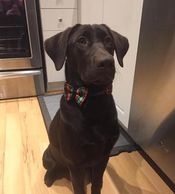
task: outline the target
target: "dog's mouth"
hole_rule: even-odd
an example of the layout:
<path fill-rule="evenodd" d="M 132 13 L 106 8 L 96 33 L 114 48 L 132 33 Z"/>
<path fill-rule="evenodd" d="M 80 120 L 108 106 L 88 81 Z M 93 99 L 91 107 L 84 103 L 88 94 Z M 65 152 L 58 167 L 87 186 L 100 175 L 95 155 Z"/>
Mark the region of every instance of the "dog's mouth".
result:
<path fill-rule="evenodd" d="M 108 70 L 104 70 L 93 72 L 94 71 L 87 73 L 81 74 L 81 78 L 85 85 L 98 85 L 96 86 L 104 85 L 108 85 L 112 83 L 114 79 L 115 73 L 115 68 Z"/>
<path fill-rule="evenodd" d="M 95 80 L 91 80 L 91 84 L 96 85 L 107 85 L 112 83 L 114 78 L 114 76 L 111 77 L 110 75 L 110 77 L 106 76 L 105 78 L 102 76 L 98 76 L 93 79 Z"/>

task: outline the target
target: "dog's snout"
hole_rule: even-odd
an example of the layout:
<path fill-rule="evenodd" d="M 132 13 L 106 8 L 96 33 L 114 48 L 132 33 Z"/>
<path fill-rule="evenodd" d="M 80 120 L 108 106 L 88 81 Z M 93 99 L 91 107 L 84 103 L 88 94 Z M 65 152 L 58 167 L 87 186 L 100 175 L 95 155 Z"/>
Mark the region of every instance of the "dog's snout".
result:
<path fill-rule="evenodd" d="M 104 68 L 110 66 L 114 64 L 114 60 L 112 56 L 103 56 L 105 57 L 101 57 L 98 61 L 97 64 L 97 68 Z"/>

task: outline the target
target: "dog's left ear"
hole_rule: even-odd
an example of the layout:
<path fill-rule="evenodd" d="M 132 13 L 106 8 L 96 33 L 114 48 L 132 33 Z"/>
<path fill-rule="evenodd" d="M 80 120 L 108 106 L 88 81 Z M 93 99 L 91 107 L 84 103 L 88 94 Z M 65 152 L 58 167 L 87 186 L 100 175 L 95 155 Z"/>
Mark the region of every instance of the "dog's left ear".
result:
<path fill-rule="evenodd" d="M 107 26 L 105 24 L 101 24 L 106 27 L 106 28 L 110 34 L 112 38 L 114 43 L 114 47 L 117 57 L 119 63 L 122 68 L 123 66 L 123 59 L 128 50 L 129 46 L 129 43 L 127 38 L 112 30 Z"/>
<path fill-rule="evenodd" d="M 67 47 L 68 42 L 71 32 L 79 26 L 81 25 L 79 24 L 78 24 L 74 26 L 66 29 L 66 30 L 55 35 L 47 39 L 44 44 L 45 48 L 46 51 L 49 56 L 53 61 L 55 65 L 55 67 L 57 71 L 61 69 L 64 63 L 66 57 Z"/>

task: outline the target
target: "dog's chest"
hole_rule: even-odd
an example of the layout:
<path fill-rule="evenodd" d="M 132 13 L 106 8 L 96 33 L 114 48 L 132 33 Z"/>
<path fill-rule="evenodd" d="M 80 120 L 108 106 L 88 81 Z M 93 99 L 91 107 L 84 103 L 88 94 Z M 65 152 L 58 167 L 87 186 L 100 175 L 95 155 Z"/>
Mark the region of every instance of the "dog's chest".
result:
<path fill-rule="evenodd" d="M 80 130 L 75 132 L 73 128 L 71 129 L 67 129 L 67 132 L 62 139 L 64 139 L 64 143 L 62 140 L 62 145 L 64 144 L 63 148 L 63 152 L 67 158 L 72 161 L 77 163 L 78 164 L 82 164 L 87 166 L 96 164 L 96 163 L 109 154 L 110 151 L 118 136 L 118 132 L 117 125 L 113 124 L 108 126 L 94 125 L 89 125 L 85 124 Z M 66 136 L 67 140 L 65 142 L 65 138 Z"/>
<path fill-rule="evenodd" d="M 79 111 L 81 110 L 75 106 L 67 106 L 62 110 L 61 111 L 60 130 L 59 138 L 62 149 L 62 153 L 71 161 L 75 162 L 78 164 L 92 165 L 109 154 L 110 150 L 115 142 L 117 138 L 118 134 L 118 127 L 116 109 L 115 111 L 114 106 L 108 106 L 108 108 L 101 106 L 97 106 L 97 102 L 95 105 L 91 104 L 92 105 L 83 111 Z"/>
<path fill-rule="evenodd" d="M 87 129 L 87 130 L 81 133 L 84 133 L 80 135 L 80 146 L 82 151 L 86 153 L 87 156 L 91 156 L 92 158 L 96 156 L 104 155 L 105 153 L 105 151 L 111 139 L 112 137 L 113 139 L 113 134 L 107 131 L 109 129 L 101 126 L 99 126 L 95 125 L 97 126 L 92 126 Z M 115 130 L 114 128 L 113 130 Z M 113 132 L 114 134 L 114 131 Z"/>

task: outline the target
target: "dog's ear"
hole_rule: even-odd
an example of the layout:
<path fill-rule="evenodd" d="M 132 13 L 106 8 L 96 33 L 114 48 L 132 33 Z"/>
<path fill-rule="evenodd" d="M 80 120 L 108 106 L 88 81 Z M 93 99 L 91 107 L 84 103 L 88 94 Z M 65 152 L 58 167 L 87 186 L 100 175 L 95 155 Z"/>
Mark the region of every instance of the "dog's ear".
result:
<path fill-rule="evenodd" d="M 123 66 L 123 59 L 128 50 L 129 46 L 129 43 L 127 38 L 112 30 L 107 26 L 105 24 L 101 24 L 106 27 L 106 28 L 110 34 L 112 38 L 114 43 L 114 47 L 117 57 L 119 63 L 122 68 Z"/>
<path fill-rule="evenodd" d="M 74 26 L 66 29 L 66 30 L 55 35 L 47 39 L 44 44 L 45 48 L 46 51 L 49 56 L 53 61 L 55 65 L 56 70 L 60 70 L 62 67 L 64 63 L 66 56 L 68 42 L 70 35 L 73 31 L 74 30 L 79 26 L 81 25 L 79 24 L 78 24 Z"/>

